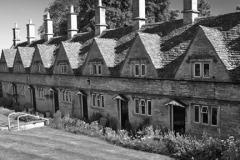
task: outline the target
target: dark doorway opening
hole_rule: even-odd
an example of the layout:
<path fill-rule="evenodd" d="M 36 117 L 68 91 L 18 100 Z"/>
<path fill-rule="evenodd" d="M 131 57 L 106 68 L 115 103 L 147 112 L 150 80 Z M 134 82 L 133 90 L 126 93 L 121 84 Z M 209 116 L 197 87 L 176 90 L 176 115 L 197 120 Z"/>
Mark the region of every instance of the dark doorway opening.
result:
<path fill-rule="evenodd" d="M 120 100 L 121 106 L 121 125 L 122 129 L 128 129 L 127 126 L 129 122 L 128 106 L 128 101 L 126 101 Z"/>
<path fill-rule="evenodd" d="M 2 85 L 2 84 L 0 81 L 0 98 L 4 97 L 3 96 Z"/>
<path fill-rule="evenodd" d="M 33 107 L 36 111 L 36 98 L 35 93 L 36 95 L 35 90 L 35 89 L 32 85 L 28 86 L 30 87 L 30 91 L 31 101 Z"/>
<path fill-rule="evenodd" d="M 83 98 L 83 117 L 86 119 L 88 119 L 88 109 L 87 100 L 87 96 L 82 96 Z"/>
<path fill-rule="evenodd" d="M 173 106 L 173 129 L 175 133 L 180 133 L 178 134 L 183 135 L 185 132 L 185 108 L 183 107 L 177 106 Z"/>
<path fill-rule="evenodd" d="M 54 110 L 56 113 L 59 109 L 59 101 L 58 90 L 54 88 L 52 88 L 53 99 L 54 103 Z"/>

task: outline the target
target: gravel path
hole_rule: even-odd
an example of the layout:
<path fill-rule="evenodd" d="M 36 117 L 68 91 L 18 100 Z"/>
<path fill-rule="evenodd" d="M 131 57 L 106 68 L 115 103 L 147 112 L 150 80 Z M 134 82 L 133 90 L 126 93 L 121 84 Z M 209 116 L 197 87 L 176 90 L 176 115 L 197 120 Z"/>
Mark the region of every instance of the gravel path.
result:
<path fill-rule="evenodd" d="M 112 145 L 108 143 L 97 138 L 93 138 L 85 136 L 72 134 L 57 130 L 47 127 L 42 127 L 29 130 L 21 131 L 0 131 L 0 160 L 106 160 L 104 159 L 113 160 L 136 160 L 140 159 L 153 160 L 171 160 L 171 158 L 165 156 L 138 151 L 127 149 L 117 146 Z"/>

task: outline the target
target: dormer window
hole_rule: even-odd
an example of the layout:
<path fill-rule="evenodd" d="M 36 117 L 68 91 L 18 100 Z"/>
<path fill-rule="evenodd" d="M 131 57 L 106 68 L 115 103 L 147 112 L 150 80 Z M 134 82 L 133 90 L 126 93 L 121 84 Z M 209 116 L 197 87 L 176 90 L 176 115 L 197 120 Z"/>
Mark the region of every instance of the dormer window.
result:
<path fill-rule="evenodd" d="M 91 66 L 91 75 L 101 75 L 102 73 L 102 67 L 101 63 L 92 63 Z"/>
<path fill-rule="evenodd" d="M 136 77 L 145 77 L 146 75 L 146 64 L 144 63 L 134 63 L 132 64 L 133 68 L 133 76 Z"/>
<path fill-rule="evenodd" d="M 41 73 L 41 64 L 37 64 L 35 65 L 36 71 L 36 72 Z"/>
<path fill-rule="evenodd" d="M 16 70 L 17 72 L 21 72 L 22 69 L 20 68 L 22 68 L 21 65 L 22 64 L 16 64 Z"/>
<path fill-rule="evenodd" d="M 210 62 L 194 62 L 193 65 L 193 78 L 210 78 L 211 73 L 210 70 Z"/>
<path fill-rule="evenodd" d="M 60 67 L 60 73 L 63 74 L 67 74 L 67 65 L 65 64 L 61 64 Z"/>

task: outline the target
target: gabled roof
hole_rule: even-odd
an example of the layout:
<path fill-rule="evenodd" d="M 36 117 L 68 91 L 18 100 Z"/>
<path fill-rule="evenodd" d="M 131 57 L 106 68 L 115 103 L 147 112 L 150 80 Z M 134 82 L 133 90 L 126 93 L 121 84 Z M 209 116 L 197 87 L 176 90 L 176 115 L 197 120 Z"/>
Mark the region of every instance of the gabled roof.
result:
<path fill-rule="evenodd" d="M 25 68 L 31 67 L 30 66 L 32 61 L 33 55 L 33 54 L 35 50 L 33 47 L 18 47 L 18 51 L 22 60 L 22 62 Z"/>
<path fill-rule="evenodd" d="M 76 43 L 62 42 L 63 46 L 67 56 L 72 69 L 77 69 L 81 64 L 82 66 L 84 59 L 85 61 L 85 57 L 84 57 L 79 54 L 80 52 L 81 44 L 77 42 Z"/>
<path fill-rule="evenodd" d="M 55 60 L 54 51 L 56 48 L 56 46 L 54 45 L 46 45 L 38 44 L 37 47 L 38 50 L 42 60 L 43 64 L 45 68 L 49 68 L 53 65 Z"/>
<path fill-rule="evenodd" d="M 228 50 L 225 45 L 224 40 L 224 38 L 222 34 L 218 29 L 212 28 L 201 26 L 200 25 L 200 30 L 201 28 L 212 45 L 219 57 L 222 61 L 226 68 L 226 69 L 230 70 L 233 69 L 233 66 L 231 66 L 230 61 L 228 54 Z"/>
<path fill-rule="evenodd" d="M 17 50 L 18 49 L 3 49 L 2 54 L 4 55 L 7 65 L 9 68 L 13 67 L 13 65 L 15 57 Z"/>
<path fill-rule="evenodd" d="M 95 41 L 98 46 L 99 49 L 102 55 L 107 66 L 108 67 L 114 67 L 115 65 L 115 51 L 116 41 L 112 39 L 96 38 L 95 37 Z"/>
<path fill-rule="evenodd" d="M 40 40 L 36 40 L 32 41 L 30 45 L 27 45 L 30 47 L 34 47 L 38 45 L 38 44 L 42 44 L 45 43 L 46 40 L 44 39 L 38 39 Z"/>
<path fill-rule="evenodd" d="M 138 34 L 147 52 L 150 57 L 153 64 L 156 69 L 161 68 L 162 68 L 164 63 L 161 62 L 164 60 L 164 55 L 161 54 L 160 45 L 161 45 L 160 36 L 156 34 L 139 33 Z"/>

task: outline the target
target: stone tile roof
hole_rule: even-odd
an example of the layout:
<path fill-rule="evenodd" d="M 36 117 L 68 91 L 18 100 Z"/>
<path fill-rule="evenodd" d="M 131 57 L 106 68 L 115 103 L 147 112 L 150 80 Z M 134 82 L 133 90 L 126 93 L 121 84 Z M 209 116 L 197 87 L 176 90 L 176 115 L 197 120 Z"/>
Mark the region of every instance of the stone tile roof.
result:
<path fill-rule="evenodd" d="M 66 36 L 56 36 L 58 37 L 53 37 L 48 41 L 43 44 L 49 45 L 52 44 L 59 45 L 62 41 L 66 41 L 68 37 Z"/>
<path fill-rule="evenodd" d="M 23 64 L 25 68 L 29 68 L 31 64 L 33 56 L 33 54 L 35 50 L 35 48 L 31 47 L 18 47 L 18 51 L 21 57 L 22 61 Z"/>
<path fill-rule="evenodd" d="M 8 67 L 11 68 L 13 67 L 15 57 L 17 50 L 18 49 L 3 49 L 2 53 L 4 56 Z"/>
<path fill-rule="evenodd" d="M 108 67 L 114 67 L 115 65 L 115 51 L 116 41 L 113 39 L 97 38 L 95 38 L 95 41 L 98 46 L 101 53 L 104 59 L 107 66 Z"/>
<path fill-rule="evenodd" d="M 43 44 L 47 41 L 44 39 L 38 39 L 40 40 L 36 40 L 32 41 L 30 45 L 27 46 L 31 47 L 34 47 L 38 45 L 39 44 Z"/>
<path fill-rule="evenodd" d="M 43 64 L 45 68 L 49 68 L 53 66 L 55 59 L 54 50 L 55 52 L 56 46 L 54 45 L 49 45 L 37 44 L 37 48 L 41 57 Z"/>
<path fill-rule="evenodd" d="M 69 43 L 71 42 L 62 42 L 63 46 L 67 56 L 72 69 L 77 69 L 82 65 L 85 60 L 85 56 L 82 56 L 78 53 L 80 53 L 81 45 L 80 43 L 76 42 L 75 43 L 73 42 Z"/>
<path fill-rule="evenodd" d="M 139 36 L 144 46 L 144 47 L 149 55 L 152 62 L 155 68 L 158 69 L 163 67 L 163 64 L 162 62 L 164 59 L 163 55 L 164 56 L 161 52 L 160 46 L 161 44 L 160 36 L 156 34 L 139 33 L 138 34 Z"/>

